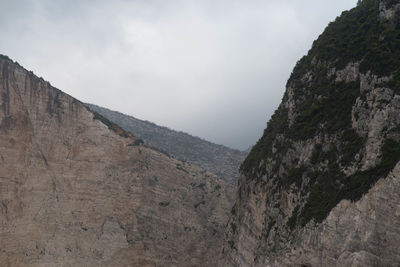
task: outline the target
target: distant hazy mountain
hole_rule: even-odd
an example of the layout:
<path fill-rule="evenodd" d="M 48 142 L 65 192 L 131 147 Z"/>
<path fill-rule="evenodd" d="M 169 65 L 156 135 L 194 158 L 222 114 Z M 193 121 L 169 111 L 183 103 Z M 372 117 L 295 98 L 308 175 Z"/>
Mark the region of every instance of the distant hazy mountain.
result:
<path fill-rule="evenodd" d="M 146 144 L 180 160 L 189 162 L 201 167 L 215 174 L 224 180 L 232 184 L 236 184 L 238 177 L 238 170 L 241 163 L 248 153 L 212 143 L 197 137 L 192 136 L 186 133 L 172 130 L 166 127 L 162 127 L 148 121 L 140 120 L 124 114 L 91 104 L 86 104 L 91 110 L 96 112 L 130 132 L 136 136 L 143 139 Z"/>

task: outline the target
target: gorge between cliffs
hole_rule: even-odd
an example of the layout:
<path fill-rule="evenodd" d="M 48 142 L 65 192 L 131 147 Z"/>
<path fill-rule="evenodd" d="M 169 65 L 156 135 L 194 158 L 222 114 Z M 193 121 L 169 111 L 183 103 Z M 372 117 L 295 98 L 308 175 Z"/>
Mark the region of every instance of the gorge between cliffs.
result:
<path fill-rule="evenodd" d="M 236 266 L 300 266 L 400 266 L 400 0 L 363 0 L 328 25 L 305 56 L 298 61 L 288 79 L 282 101 L 269 121 L 261 137 L 249 153 L 229 148 L 91 104 L 85 104 L 51 85 L 6 56 L 0 57 L 0 266 Z"/>

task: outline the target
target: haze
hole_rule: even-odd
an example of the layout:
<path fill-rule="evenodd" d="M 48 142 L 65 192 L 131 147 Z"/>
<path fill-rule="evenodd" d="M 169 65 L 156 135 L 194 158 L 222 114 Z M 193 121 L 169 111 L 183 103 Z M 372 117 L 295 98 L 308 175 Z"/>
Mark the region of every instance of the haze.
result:
<path fill-rule="evenodd" d="M 0 19 L 0 51 L 36 74 L 42 76 L 54 86 L 82 101 L 96 104 L 165 126 L 190 133 L 213 142 L 240 149 L 246 149 L 257 141 L 266 125 L 267 121 L 281 101 L 287 80 L 297 60 L 308 51 L 313 41 L 331 21 L 343 11 L 356 6 L 356 0 L 264 0 L 243 1 L 233 0 L 133 0 L 101 1 L 2 0 L 0 5 L 2 12 Z"/>

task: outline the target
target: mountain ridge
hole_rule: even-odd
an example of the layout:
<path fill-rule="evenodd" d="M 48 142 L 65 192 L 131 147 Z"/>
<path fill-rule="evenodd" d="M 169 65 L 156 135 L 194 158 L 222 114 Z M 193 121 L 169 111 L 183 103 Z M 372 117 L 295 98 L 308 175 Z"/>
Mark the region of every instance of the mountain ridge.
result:
<path fill-rule="evenodd" d="M 151 122 L 138 119 L 132 116 L 91 104 L 85 104 L 92 110 L 98 113 L 119 125 L 126 130 L 144 140 L 145 144 L 151 147 L 176 158 L 182 160 L 189 162 L 205 169 L 217 175 L 217 176 L 231 184 L 236 184 L 238 175 L 239 166 L 244 159 L 247 153 L 208 141 L 181 131 L 176 131 L 164 126 L 160 126 Z"/>

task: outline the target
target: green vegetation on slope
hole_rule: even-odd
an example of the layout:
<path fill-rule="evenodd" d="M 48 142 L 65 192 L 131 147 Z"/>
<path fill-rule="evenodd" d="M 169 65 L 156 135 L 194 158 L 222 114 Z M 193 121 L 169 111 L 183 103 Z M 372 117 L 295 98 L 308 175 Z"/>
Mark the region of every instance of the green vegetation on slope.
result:
<path fill-rule="evenodd" d="M 319 175 L 319 178 L 313 186 L 311 192 L 303 209 L 299 217 L 299 223 L 303 226 L 313 218 L 317 222 L 322 222 L 326 217 L 331 209 L 337 205 L 342 199 L 347 199 L 353 201 L 357 201 L 381 178 L 386 177 L 400 159 L 400 144 L 394 140 L 386 139 L 382 149 L 382 157 L 380 163 L 374 167 L 365 171 L 360 171 L 348 177 L 341 173 L 337 164 L 333 166 L 326 172 Z"/>
<path fill-rule="evenodd" d="M 272 156 L 272 148 L 275 137 L 279 134 L 283 134 L 288 127 L 287 110 L 281 105 L 275 112 L 268 123 L 263 135 L 259 141 L 258 141 L 240 167 L 240 171 L 247 174 L 249 177 L 255 175 L 261 161 L 265 158 Z M 262 174 L 265 174 L 265 168 L 261 168 Z"/>
<path fill-rule="evenodd" d="M 362 151 L 365 140 L 352 129 L 351 120 L 352 107 L 358 97 L 366 97 L 360 93 L 360 79 L 350 82 L 337 82 L 334 76 L 329 76 L 329 70 L 333 69 L 340 70 L 350 63 L 360 62 L 360 73 L 371 73 L 380 76 L 393 76 L 386 85 L 400 94 L 400 20 L 396 19 L 388 21 L 380 18 L 379 13 L 380 0 L 364 0 L 354 9 L 346 11 L 326 28 L 324 32 L 314 43 L 307 56 L 303 57 L 296 65 L 287 84 L 291 89 L 295 103 L 295 121 L 289 126 L 288 111 L 284 104 L 280 105 L 268 123 L 263 135 L 241 166 L 241 171 L 250 180 L 255 179 L 259 181 L 266 172 L 265 163 L 269 158 L 273 164 L 273 170 L 267 178 L 277 177 L 275 183 L 278 189 L 287 189 L 292 183 L 303 190 L 302 195 L 308 197 L 303 208 L 297 207 L 287 225 L 293 230 L 299 222 L 301 226 L 313 219 L 320 223 L 329 213 L 331 209 L 343 199 L 358 200 L 381 178 L 385 177 L 400 159 L 400 145 L 394 140 L 386 139 L 382 149 L 381 162 L 375 167 L 365 171 L 360 171 L 348 177 L 340 170 L 345 166 L 351 165 L 356 154 Z M 335 136 L 337 144 L 328 151 L 323 151 L 322 146 L 317 144 L 310 159 L 311 165 L 288 169 L 287 166 L 282 166 L 282 159 L 295 141 L 304 141 L 317 136 L 327 136 Z M 324 170 L 315 171 L 311 166 L 320 165 L 328 164 Z M 400 2 L 387 0 L 383 2 L 389 7 Z M 288 90 L 282 99 L 285 104 L 289 99 Z M 304 177 L 308 177 L 308 185 L 303 185 Z M 283 169 L 285 174 L 278 175 L 278 171 Z"/>
<path fill-rule="evenodd" d="M 276 157 L 285 153 L 291 144 L 275 142 L 277 135 L 282 134 L 287 138 L 294 140 L 306 140 L 321 132 L 332 133 L 341 130 L 345 131 L 342 138 L 347 150 L 343 159 L 343 163 L 348 163 L 351 157 L 361 148 L 363 141 L 351 128 L 351 113 L 352 107 L 359 95 L 359 81 L 349 82 L 335 82 L 334 78 L 328 78 L 326 69 L 323 65 L 313 66 L 314 76 L 312 82 L 307 84 L 299 80 L 294 92 L 299 94 L 303 93 L 306 97 L 305 100 L 296 107 L 298 112 L 295 122 L 289 128 L 286 108 L 281 105 L 272 117 L 267 126 L 262 137 L 253 148 L 249 155 L 243 163 L 241 167 L 241 171 L 249 176 L 254 176 L 257 172 L 262 175 L 266 172 L 259 167 L 262 160 L 269 157 Z M 274 143 L 281 146 L 276 146 L 277 153 L 272 153 L 272 147 Z M 288 98 L 285 95 L 284 101 Z M 280 160 L 276 161 L 280 164 Z"/>
<path fill-rule="evenodd" d="M 307 55 L 300 60 L 294 69 L 290 81 L 301 78 L 307 70 L 314 57 L 318 58 L 318 60 L 327 61 L 334 63 L 336 68 L 340 69 L 346 66 L 350 62 L 356 62 L 361 61 L 360 71 L 365 72 L 369 70 L 378 75 L 390 75 L 393 71 L 400 68 L 400 55 L 398 52 L 400 49 L 400 21 L 390 22 L 379 19 L 379 0 L 364 0 L 359 6 L 349 11 L 344 11 L 341 16 L 327 26 L 324 32 L 313 44 L 312 48 Z M 395 1 L 385 1 L 390 2 L 387 6 L 393 5 Z"/>

